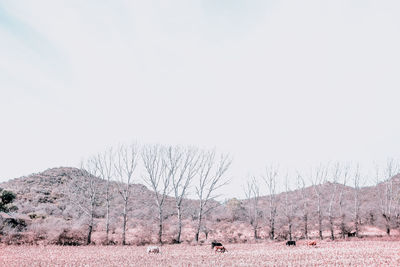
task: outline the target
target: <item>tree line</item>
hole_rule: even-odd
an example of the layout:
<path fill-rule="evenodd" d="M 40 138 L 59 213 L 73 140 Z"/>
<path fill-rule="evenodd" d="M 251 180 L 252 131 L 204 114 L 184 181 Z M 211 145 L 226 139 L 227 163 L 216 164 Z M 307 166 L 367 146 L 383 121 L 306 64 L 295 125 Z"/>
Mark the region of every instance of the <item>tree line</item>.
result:
<path fill-rule="evenodd" d="M 276 237 L 276 219 L 279 212 L 284 216 L 290 241 L 293 237 L 293 221 L 295 217 L 295 208 L 301 212 L 301 231 L 304 238 L 309 240 L 310 220 L 310 214 L 317 214 L 318 238 L 323 239 L 323 219 L 327 218 L 330 235 L 330 239 L 335 240 L 335 220 L 340 219 L 339 228 L 342 239 L 348 232 L 345 222 L 344 191 L 347 185 L 352 187 L 352 196 L 351 220 L 354 225 L 353 235 L 359 237 L 361 220 L 360 215 L 360 207 L 363 201 L 360 196 L 361 188 L 366 185 L 367 181 L 375 183 L 379 201 L 379 215 L 384 219 L 386 234 L 390 235 L 394 220 L 400 221 L 400 189 L 392 178 L 400 173 L 399 163 L 392 159 L 388 159 L 384 167 L 375 166 L 375 172 L 372 177 L 361 173 L 359 164 L 344 164 L 338 163 L 331 165 L 327 164 L 318 166 L 307 173 L 296 172 L 292 180 L 296 181 L 295 188 L 300 196 L 300 201 L 295 202 L 289 195 L 291 190 L 288 179 L 288 172 L 280 173 L 278 165 L 270 165 L 266 167 L 264 174 L 258 177 L 254 176 L 248 179 L 244 189 L 245 196 L 248 202 L 247 211 L 248 222 L 252 226 L 254 239 L 258 239 L 261 220 L 266 219 L 269 231 L 269 238 L 273 241 Z M 278 211 L 277 194 L 277 185 L 280 181 L 284 186 L 283 209 Z M 267 199 L 267 209 L 260 206 L 262 188 Z M 331 186 L 329 192 L 323 191 L 323 186 L 326 182 L 330 182 Z M 306 190 L 309 185 L 312 190 L 312 196 Z M 328 200 L 323 207 L 323 198 Z M 263 210 L 266 214 L 265 219 L 262 215 Z M 340 209 L 334 209 L 335 204 Z"/>
<path fill-rule="evenodd" d="M 198 242 L 205 214 L 213 207 L 209 203 L 216 198 L 218 189 L 225 185 L 229 180 L 226 173 L 230 166 L 232 161 L 229 155 L 220 154 L 213 150 L 203 150 L 193 147 L 170 146 L 160 145 L 143 145 L 134 144 L 130 145 L 122 145 L 116 148 L 110 148 L 103 152 L 93 156 L 83 162 L 81 166 L 81 171 L 85 178 L 75 181 L 68 189 L 69 200 L 85 214 L 88 220 L 87 244 L 91 243 L 96 208 L 105 208 L 106 244 L 109 242 L 111 200 L 113 196 L 111 190 L 111 183 L 116 182 L 119 196 L 123 202 L 122 219 L 122 244 L 126 245 L 126 236 L 128 216 L 128 208 L 132 195 L 133 182 L 139 182 L 139 178 L 153 191 L 154 199 L 157 208 L 158 232 L 158 242 L 162 244 L 163 228 L 163 223 L 166 199 L 170 196 L 174 197 L 178 223 L 178 228 L 175 242 L 180 244 L 182 229 L 182 214 L 183 204 L 191 188 L 198 201 L 196 230 L 194 239 Z"/>
<path fill-rule="evenodd" d="M 109 242 L 111 201 L 115 193 L 111 191 L 111 183 L 116 181 L 118 197 L 123 201 L 122 218 L 122 244 L 126 245 L 126 237 L 129 205 L 132 198 L 132 186 L 134 182 L 143 181 L 153 192 L 154 203 L 157 208 L 158 243 L 162 243 L 166 199 L 172 197 L 176 211 L 177 225 L 176 243 L 180 243 L 182 238 L 183 204 L 190 190 L 198 202 L 194 240 L 198 242 L 205 214 L 213 207 L 209 204 L 217 197 L 218 190 L 228 182 L 227 172 L 232 161 L 229 155 L 219 154 L 214 150 L 203 150 L 193 147 L 154 145 L 143 145 L 133 144 L 110 148 L 83 161 L 81 169 L 86 179 L 77 180 L 69 189 L 70 200 L 87 216 L 88 222 L 87 243 L 91 244 L 91 237 L 94 226 L 95 210 L 101 207 L 105 212 L 106 243 Z M 246 217 L 253 231 L 253 239 L 259 239 L 260 224 L 267 224 L 269 238 L 273 241 L 276 237 L 276 219 L 278 214 L 283 215 L 286 221 L 289 239 L 293 239 L 293 223 L 296 211 L 301 211 L 301 231 L 304 238 L 309 239 L 311 214 L 316 214 L 319 239 L 323 239 L 323 220 L 328 219 L 330 238 L 334 240 L 335 220 L 340 219 L 339 228 L 342 238 L 346 236 L 347 226 L 345 222 L 344 190 L 348 184 L 353 188 L 352 195 L 352 220 L 355 235 L 359 236 L 361 198 L 360 190 L 367 180 L 366 176 L 362 175 L 358 164 L 343 164 L 338 163 L 331 165 L 320 165 L 306 173 L 295 172 L 295 176 L 280 170 L 278 166 L 272 164 L 267 166 L 263 175 L 251 177 L 246 183 L 244 189 L 246 201 Z M 390 235 L 392 221 L 399 216 L 399 198 L 392 179 L 399 171 L 399 164 L 391 158 L 383 169 L 376 167 L 375 180 L 380 201 L 380 216 L 384 217 L 386 232 Z M 283 208 L 278 209 L 277 196 L 278 184 L 283 185 Z M 296 203 L 289 197 L 291 189 L 296 189 L 300 196 L 300 201 Z M 331 189 L 324 193 L 322 185 L 327 182 L 331 182 Z M 269 203 L 266 207 L 259 205 L 263 194 Z M 310 186 L 312 193 L 312 199 L 306 191 Z M 288 182 L 296 181 L 294 186 Z M 327 204 L 321 200 L 328 199 Z M 316 210 L 310 210 L 312 206 Z"/>

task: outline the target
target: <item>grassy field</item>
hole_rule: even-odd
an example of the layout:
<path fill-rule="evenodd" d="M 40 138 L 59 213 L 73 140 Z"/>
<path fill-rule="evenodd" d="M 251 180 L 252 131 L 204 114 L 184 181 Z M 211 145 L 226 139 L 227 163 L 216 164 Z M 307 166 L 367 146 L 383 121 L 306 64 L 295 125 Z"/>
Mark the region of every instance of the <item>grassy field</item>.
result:
<path fill-rule="evenodd" d="M 317 247 L 310 247 L 301 242 L 295 247 L 286 247 L 284 243 L 236 244 L 226 244 L 227 252 L 223 254 L 213 252 L 209 246 L 165 245 L 161 248 L 161 254 L 154 254 L 148 255 L 145 247 L 128 246 L 124 247 L 118 246 L 98 246 L 76 247 L 46 246 L 0 246 L 0 266 L 400 266 L 400 242 L 390 241 L 347 241 L 345 242 L 318 242 Z"/>

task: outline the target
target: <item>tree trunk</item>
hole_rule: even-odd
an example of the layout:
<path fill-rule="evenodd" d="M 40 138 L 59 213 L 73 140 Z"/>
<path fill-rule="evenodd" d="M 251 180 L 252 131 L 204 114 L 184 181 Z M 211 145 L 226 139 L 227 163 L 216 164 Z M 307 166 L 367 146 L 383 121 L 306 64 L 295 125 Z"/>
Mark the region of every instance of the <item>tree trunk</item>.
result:
<path fill-rule="evenodd" d="M 163 219 L 162 208 L 159 208 L 159 226 L 158 239 L 158 243 L 161 244 L 162 244 L 162 240 L 163 224 Z"/>
<path fill-rule="evenodd" d="M 303 217 L 304 223 L 304 235 L 305 239 L 308 239 L 308 215 L 306 214 L 305 213 Z"/>
<path fill-rule="evenodd" d="M 355 220 L 355 233 L 356 237 L 359 237 L 359 226 L 358 228 L 359 224 L 359 220 L 358 215 L 357 213 Z"/>
<path fill-rule="evenodd" d="M 319 236 L 321 240 L 323 239 L 322 232 L 322 215 L 320 209 L 318 212 L 318 224 L 319 224 L 318 226 Z"/>
<path fill-rule="evenodd" d="M 181 243 L 181 239 L 182 223 L 182 218 L 181 207 L 179 204 L 177 207 L 178 223 L 178 232 L 176 241 L 179 243 Z"/>
<path fill-rule="evenodd" d="M 127 200 L 125 200 L 123 212 L 123 226 L 122 241 L 122 245 L 126 245 L 126 233 L 127 217 Z"/>
<path fill-rule="evenodd" d="M 290 220 L 289 225 L 289 240 L 292 241 L 292 224 Z"/>
<path fill-rule="evenodd" d="M 342 239 L 345 239 L 346 235 L 345 219 L 345 215 L 343 214 L 342 213 L 340 227 Z"/>
<path fill-rule="evenodd" d="M 269 235 L 271 240 L 274 240 L 275 231 L 274 226 L 275 228 L 275 220 L 274 222 L 275 213 L 274 215 L 275 211 L 273 205 L 273 201 L 270 195 L 270 216 L 269 220 L 270 226 L 270 231 Z"/>
<path fill-rule="evenodd" d="M 107 196 L 106 217 L 106 243 L 108 246 L 109 242 L 109 225 L 110 217 L 109 219 L 110 215 L 110 203 L 108 194 L 109 194 L 107 191 Z"/>
<path fill-rule="evenodd" d="M 390 235 L 391 230 L 390 223 L 390 219 L 386 216 L 384 216 L 386 223 L 386 232 L 389 237 Z"/>
<path fill-rule="evenodd" d="M 334 230 L 333 219 L 332 215 L 329 216 L 330 230 L 331 236 L 331 240 L 334 240 Z"/>
<path fill-rule="evenodd" d="M 91 244 L 91 239 L 92 231 L 93 227 L 91 223 L 89 226 L 87 240 L 87 245 Z"/>
<path fill-rule="evenodd" d="M 198 242 L 199 240 L 199 235 L 201 226 L 202 218 L 202 209 L 200 209 L 198 218 L 198 222 L 195 236 L 195 241 Z"/>
<path fill-rule="evenodd" d="M 275 232 L 275 222 L 274 217 L 271 217 L 270 220 L 270 239 L 273 240 L 274 240 Z"/>
<path fill-rule="evenodd" d="M 258 239 L 257 230 L 257 226 L 253 226 L 254 239 L 257 240 Z"/>
<path fill-rule="evenodd" d="M 89 225 L 87 240 L 87 245 L 91 244 L 91 237 L 93 229 L 94 217 L 94 200 L 91 200 L 90 218 Z"/>
<path fill-rule="evenodd" d="M 322 241 L 323 238 L 322 233 L 322 219 L 321 202 L 321 197 L 322 196 L 318 195 L 318 205 L 317 209 L 318 217 L 318 227 L 319 237 Z"/>

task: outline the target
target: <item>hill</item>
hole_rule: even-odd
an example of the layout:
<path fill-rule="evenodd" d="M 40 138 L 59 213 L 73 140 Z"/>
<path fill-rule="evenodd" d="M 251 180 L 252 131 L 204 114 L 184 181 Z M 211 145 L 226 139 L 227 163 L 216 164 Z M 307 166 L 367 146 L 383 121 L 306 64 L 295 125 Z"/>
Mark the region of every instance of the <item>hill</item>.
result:
<path fill-rule="evenodd" d="M 72 183 L 84 178 L 81 171 L 75 168 L 63 167 L 47 170 L 43 172 L 10 180 L 0 184 L 1 188 L 13 191 L 17 196 L 14 203 L 18 210 L 7 215 L 24 222 L 23 227 L 14 227 L 3 223 L 1 241 L 5 243 L 24 243 L 78 244 L 83 243 L 87 226 L 87 217 L 71 200 L 68 191 Z M 230 242 L 244 242 L 252 240 L 252 231 L 246 213 L 251 201 L 245 200 L 230 199 L 221 205 L 216 202 L 211 203 L 214 208 L 206 215 L 201 237 L 202 243 L 206 238 L 224 240 Z M 132 196 L 129 204 L 127 242 L 133 244 L 143 244 L 155 242 L 157 230 L 156 225 L 157 212 L 154 197 L 154 193 L 145 186 L 140 184 L 133 184 L 132 189 Z M 378 192 L 383 189 L 385 185 L 381 185 L 361 188 L 359 192 L 360 200 L 360 222 L 362 234 L 385 235 L 385 221 L 380 212 L 380 200 Z M 293 206 L 293 230 L 294 238 L 301 238 L 303 226 L 302 213 L 303 202 L 301 190 L 295 190 L 287 193 L 281 193 L 276 196 L 277 203 L 276 236 L 281 239 L 287 238 L 288 231 L 287 218 L 284 214 L 286 196 Z M 328 206 L 334 187 L 343 191 L 343 216 L 347 231 L 351 231 L 354 227 L 354 188 L 338 184 L 326 183 L 318 186 L 322 196 L 321 201 L 324 236 L 329 237 Z M 117 191 L 117 182 L 111 182 L 111 189 L 113 197 L 111 204 L 111 240 L 115 243 L 119 243 L 121 239 L 123 201 Z M 184 203 L 183 240 L 188 243 L 193 242 L 198 202 L 187 198 Z M 177 231 L 177 219 L 174 207 L 175 203 L 173 197 L 167 197 L 164 222 L 164 240 L 171 243 Z M 317 200 L 314 188 L 306 187 L 303 192 L 308 203 L 310 236 L 317 236 L 317 219 L 316 206 Z M 100 202 L 95 212 L 95 226 L 93 239 L 96 244 L 104 242 L 105 232 L 105 210 Z M 267 239 L 269 230 L 268 223 L 269 207 L 268 196 L 262 196 L 260 200 L 259 207 L 261 217 L 258 231 L 260 238 Z M 339 236 L 341 217 L 336 196 L 333 207 L 335 235 Z M 397 229 L 399 222 L 399 216 L 398 201 L 393 206 L 391 222 L 391 227 Z M 400 183 L 400 175 L 392 179 L 393 189 L 398 191 Z M 99 179 L 99 184 L 103 187 L 105 182 Z"/>

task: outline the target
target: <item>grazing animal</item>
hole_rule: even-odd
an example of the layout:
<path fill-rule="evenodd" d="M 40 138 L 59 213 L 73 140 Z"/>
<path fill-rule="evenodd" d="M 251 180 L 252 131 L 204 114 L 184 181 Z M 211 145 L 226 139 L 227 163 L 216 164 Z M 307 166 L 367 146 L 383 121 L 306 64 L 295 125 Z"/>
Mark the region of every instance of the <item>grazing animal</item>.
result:
<path fill-rule="evenodd" d="M 355 237 L 356 236 L 356 232 L 351 232 L 347 233 L 348 237 Z"/>
<path fill-rule="evenodd" d="M 214 249 L 215 246 L 223 246 L 222 243 L 214 241 L 211 243 L 211 249 Z"/>
<path fill-rule="evenodd" d="M 148 254 L 152 253 L 156 254 L 160 253 L 160 248 L 157 246 L 150 246 L 148 247 L 147 248 L 147 252 Z"/>
<path fill-rule="evenodd" d="M 286 246 L 293 246 L 291 245 L 296 246 L 296 241 L 293 241 L 291 240 L 286 242 Z"/>
<path fill-rule="evenodd" d="M 214 246 L 214 248 L 215 252 L 219 252 L 222 253 L 227 252 L 227 249 L 223 246 Z"/>
<path fill-rule="evenodd" d="M 317 244 L 317 242 L 315 241 L 311 241 L 307 243 L 307 245 L 312 246 L 316 246 Z"/>

